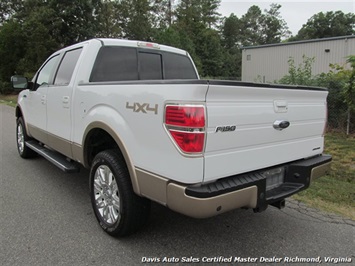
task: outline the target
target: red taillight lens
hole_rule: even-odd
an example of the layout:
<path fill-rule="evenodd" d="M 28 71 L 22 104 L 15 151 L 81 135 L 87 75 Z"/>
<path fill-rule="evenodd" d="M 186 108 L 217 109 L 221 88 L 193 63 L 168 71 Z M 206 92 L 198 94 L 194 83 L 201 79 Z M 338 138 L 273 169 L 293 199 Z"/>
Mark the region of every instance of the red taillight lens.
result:
<path fill-rule="evenodd" d="M 167 125 L 179 126 L 186 127 L 194 127 L 201 128 L 205 126 L 205 118 L 204 109 L 203 107 L 199 107 L 183 106 L 175 105 L 177 106 L 167 106 L 166 109 L 166 116 L 165 121 Z"/>
<path fill-rule="evenodd" d="M 205 110 L 204 106 L 180 105 L 167 105 L 165 111 L 165 121 L 166 127 L 172 139 L 181 151 L 185 153 L 202 153 L 204 149 L 205 137 Z"/>
<path fill-rule="evenodd" d="M 203 151 L 205 134 L 203 133 L 198 133 L 180 132 L 171 130 L 170 133 L 176 143 L 183 152 L 192 153 L 200 153 Z"/>

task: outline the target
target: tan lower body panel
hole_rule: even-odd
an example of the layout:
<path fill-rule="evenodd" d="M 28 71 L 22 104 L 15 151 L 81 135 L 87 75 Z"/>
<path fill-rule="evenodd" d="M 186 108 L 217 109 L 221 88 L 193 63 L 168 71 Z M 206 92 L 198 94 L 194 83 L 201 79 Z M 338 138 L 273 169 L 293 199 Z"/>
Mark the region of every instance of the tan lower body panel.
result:
<path fill-rule="evenodd" d="M 325 175 L 326 173 L 330 171 L 331 163 L 332 162 L 328 162 L 328 163 L 318 166 L 312 169 L 311 174 L 311 180 L 313 180 Z"/>
<path fill-rule="evenodd" d="M 48 145 L 53 149 L 68 157 L 68 158 L 72 158 L 72 142 L 69 141 L 55 135 L 48 133 Z"/>
<path fill-rule="evenodd" d="M 159 176 L 138 168 L 136 168 L 136 174 L 138 181 L 141 196 L 143 196 L 153 200 L 163 205 L 166 205 L 167 199 L 167 194 L 166 196 L 168 181 L 168 179 Z"/>
<path fill-rule="evenodd" d="M 187 186 L 177 184 L 163 177 L 151 173 L 142 169 L 136 168 L 136 172 L 139 186 L 140 187 L 141 195 L 168 207 L 175 211 L 188 216 L 196 218 L 205 218 L 210 217 L 235 209 L 243 207 L 256 208 L 257 204 L 257 187 L 253 186 L 213 197 L 207 198 L 198 198 L 189 196 L 184 193 Z"/>
<path fill-rule="evenodd" d="M 28 125 L 29 132 L 31 136 L 32 137 L 44 144 L 69 158 L 72 158 L 72 142 L 69 141 L 57 136 L 47 132 L 44 130 L 31 125 Z"/>
<path fill-rule="evenodd" d="M 232 192 L 213 197 L 207 198 L 199 198 L 191 197 L 185 194 L 185 187 L 173 183 L 169 183 L 167 190 L 167 206 L 171 209 L 178 212 L 194 218 L 206 218 L 210 217 L 235 209 L 243 207 L 255 208 L 257 204 L 257 187 L 253 186 Z"/>
<path fill-rule="evenodd" d="M 27 124 L 28 131 L 28 135 L 45 144 L 48 144 L 48 134 L 43 130 L 29 124 Z"/>

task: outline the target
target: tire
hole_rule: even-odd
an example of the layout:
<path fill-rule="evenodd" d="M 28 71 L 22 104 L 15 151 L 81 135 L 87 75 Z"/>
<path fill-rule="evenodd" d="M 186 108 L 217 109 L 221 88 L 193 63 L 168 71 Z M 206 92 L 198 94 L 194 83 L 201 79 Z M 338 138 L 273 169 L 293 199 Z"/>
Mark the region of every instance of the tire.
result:
<path fill-rule="evenodd" d="M 113 236 L 120 237 L 129 235 L 139 230 L 145 224 L 149 217 L 150 211 L 150 200 L 138 196 L 134 193 L 126 165 L 121 155 L 115 150 L 107 150 L 97 154 L 92 163 L 90 174 L 90 190 L 92 206 L 96 217 L 100 225 L 105 232 Z"/>
<path fill-rule="evenodd" d="M 17 120 L 16 132 L 17 144 L 17 148 L 19 155 L 23 158 L 31 158 L 36 156 L 38 154 L 32 150 L 25 145 L 25 142 L 31 139 L 27 134 L 26 129 L 23 118 L 21 117 L 20 116 Z"/>

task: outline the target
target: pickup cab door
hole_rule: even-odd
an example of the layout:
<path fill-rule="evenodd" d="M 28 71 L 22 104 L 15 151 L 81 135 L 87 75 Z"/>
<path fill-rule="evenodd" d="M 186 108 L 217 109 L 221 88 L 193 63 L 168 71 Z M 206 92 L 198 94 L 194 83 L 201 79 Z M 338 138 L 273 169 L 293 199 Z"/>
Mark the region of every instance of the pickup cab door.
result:
<path fill-rule="evenodd" d="M 48 88 L 47 99 L 47 122 L 48 144 L 50 147 L 69 157 L 72 157 L 71 145 L 72 135 L 72 99 L 74 83 L 74 74 L 78 60 L 82 51 L 82 47 L 81 47 L 64 52 L 54 79 L 54 84 Z"/>
<path fill-rule="evenodd" d="M 54 72 L 58 63 L 59 55 L 55 55 L 48 59 L 42 66 L 33 80 L 33 87 L 27 95 L 22 96 L 26 98 L 23 99 L 26 109 L 27 109 L 25 118 L 28 126 L 29 134 L 41 142 L 47 144 L 48 140 L 46 132 L 47 122 L 46 114 L 47 108 L 47 95 L 48 89 L 53 79 Z"/>

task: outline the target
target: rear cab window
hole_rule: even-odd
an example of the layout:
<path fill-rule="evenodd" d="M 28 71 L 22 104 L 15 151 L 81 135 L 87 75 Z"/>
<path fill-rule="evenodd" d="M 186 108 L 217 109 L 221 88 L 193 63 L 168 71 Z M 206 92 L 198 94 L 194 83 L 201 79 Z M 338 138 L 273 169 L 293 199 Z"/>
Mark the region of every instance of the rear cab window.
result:
<path fill-rule="evenodd" d="M 96 82 L 109 81 L 117 81 L 138 80 L 138 69 L 137 52 L 135 48 L 127 47 L 104 46 L 100 50 L 97 57 L 91 74 L 90 81 Z"/>
<path fill-rule="evenodd" d="M 91 82 L 120 81 L 149 80 L 187 79 L 198 79 L 198 77 L 194 67 L 189 57 L 186 55 L 177 54 L 164 51 L 158 51 L 133 47 L 111 46 L 102 46 L 98 54 L 89 80 Z"/>
<path fill-rule="evenodd" d="M 139 76 L 141 80 L 159 80 L 163 79 L 162 57 L 161 54 L 144 52 L 139 52 Z"/>

